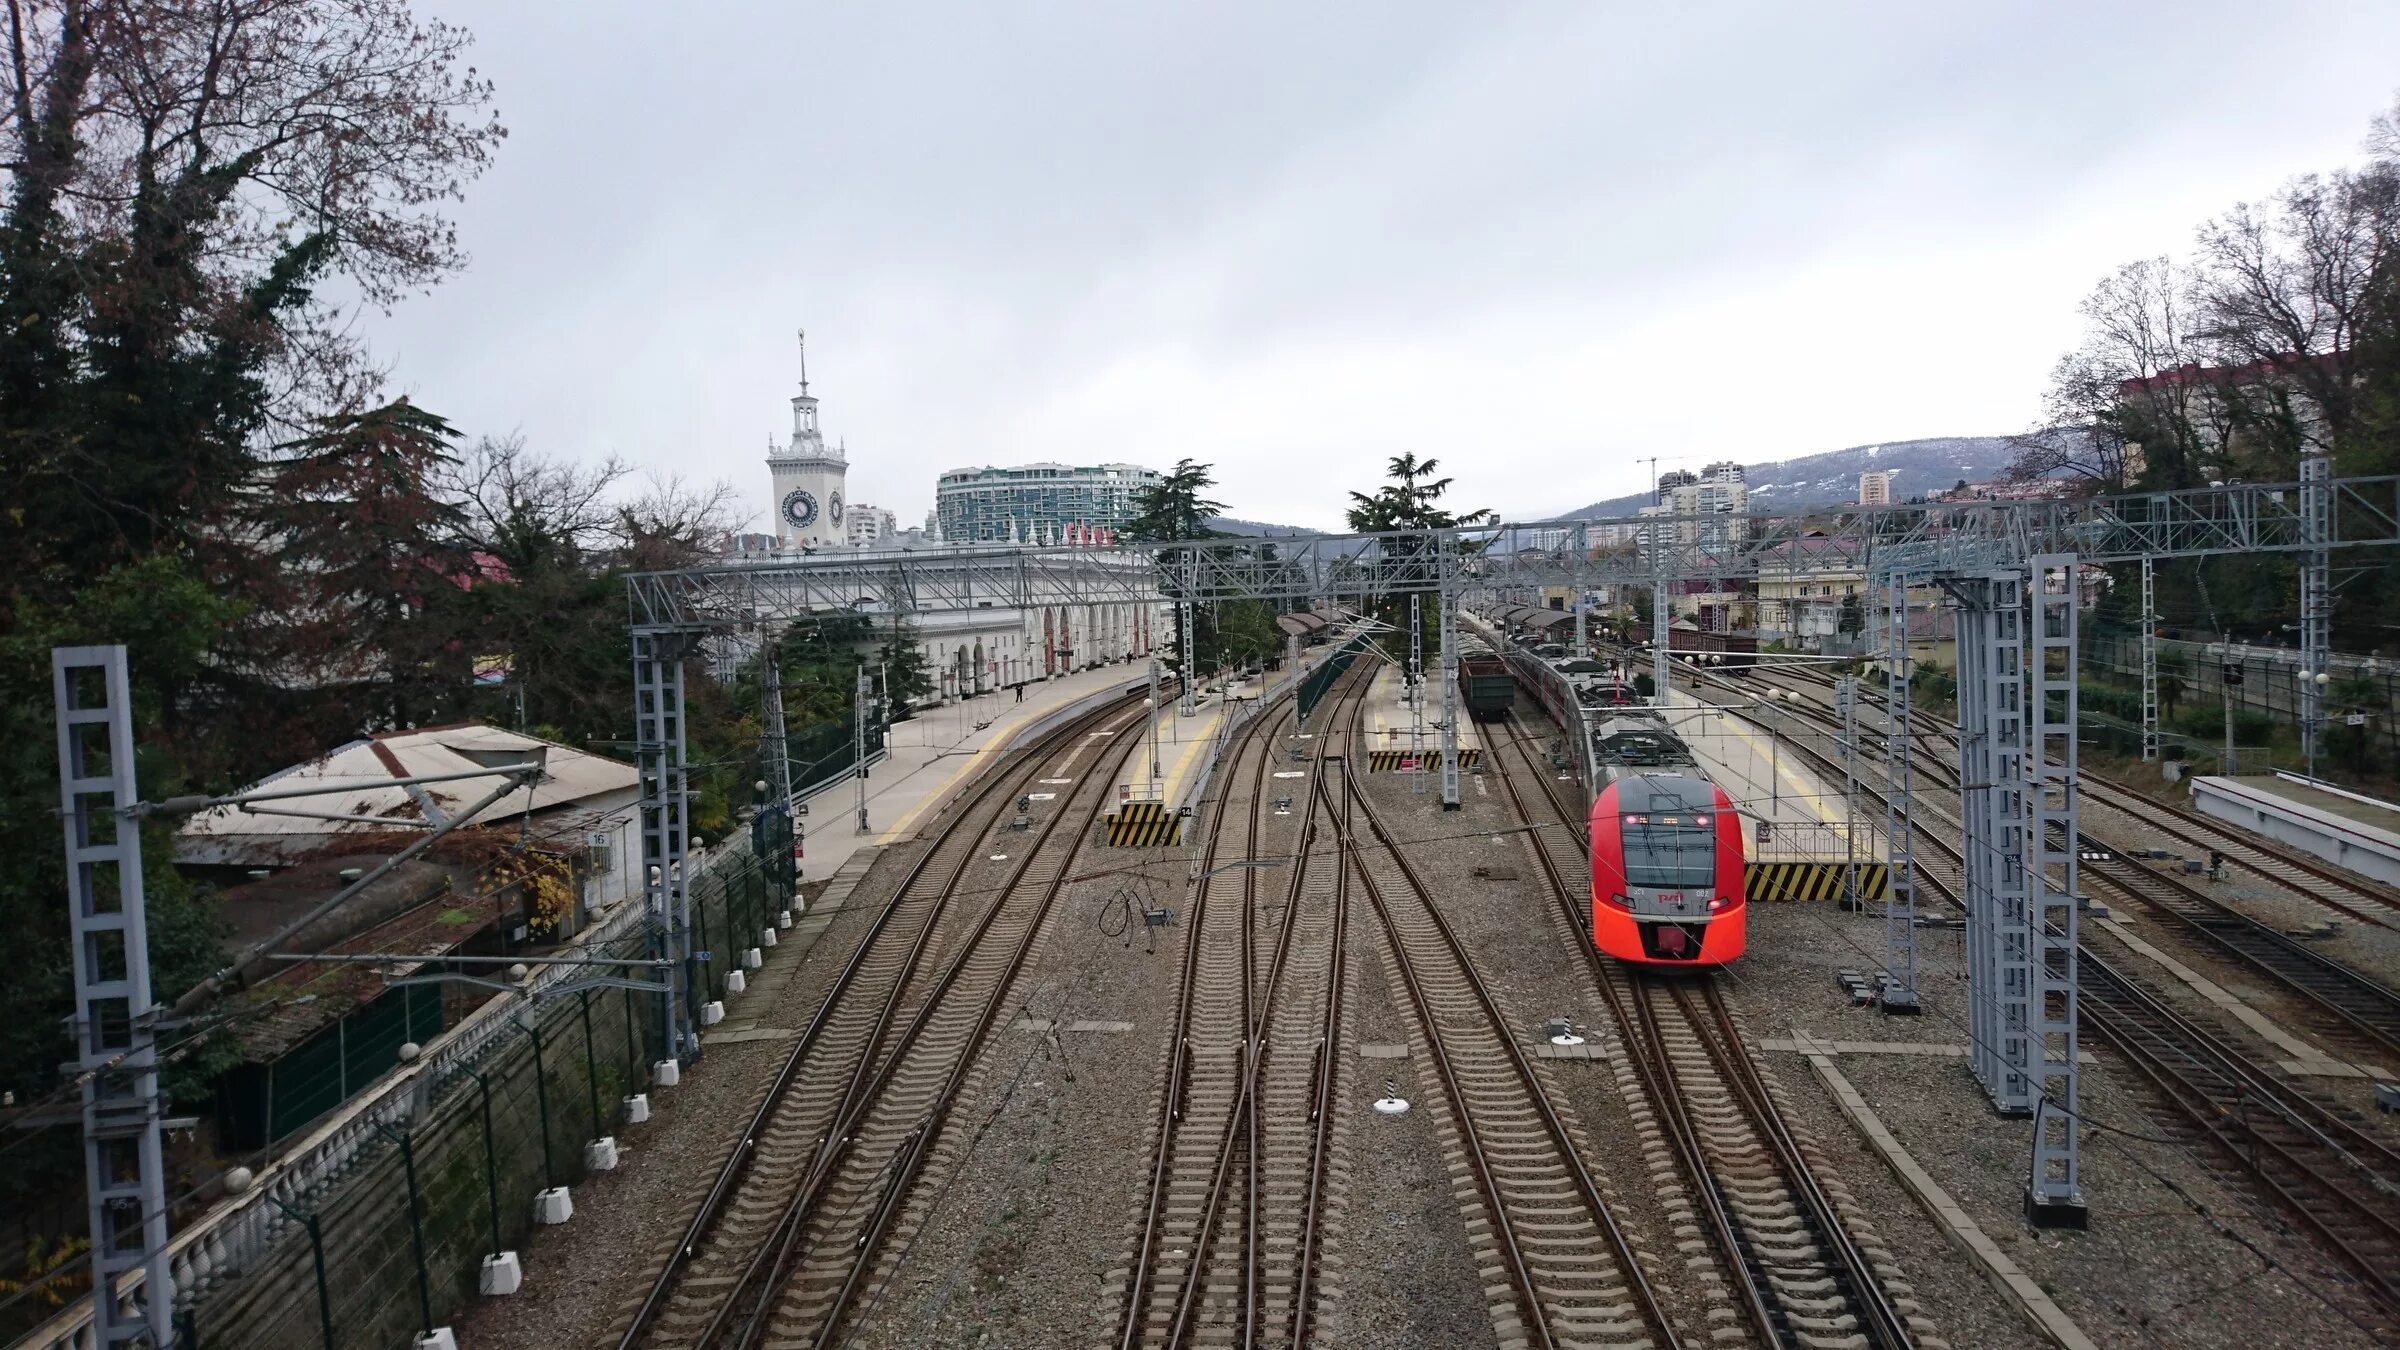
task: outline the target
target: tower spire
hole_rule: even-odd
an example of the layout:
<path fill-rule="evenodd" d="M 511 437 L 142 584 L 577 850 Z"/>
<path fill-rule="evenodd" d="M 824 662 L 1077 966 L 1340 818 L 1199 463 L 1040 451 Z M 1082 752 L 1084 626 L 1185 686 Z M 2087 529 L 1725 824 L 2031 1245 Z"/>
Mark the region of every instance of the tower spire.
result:
<path fill-rule="evenodd" d="M 801 328 L 798 332 L 798 337 L 800 360 L 800 389 L 803 396 L 808 394 L 808 382 L 806 366 L 806 347 L 805 330 Z"/>

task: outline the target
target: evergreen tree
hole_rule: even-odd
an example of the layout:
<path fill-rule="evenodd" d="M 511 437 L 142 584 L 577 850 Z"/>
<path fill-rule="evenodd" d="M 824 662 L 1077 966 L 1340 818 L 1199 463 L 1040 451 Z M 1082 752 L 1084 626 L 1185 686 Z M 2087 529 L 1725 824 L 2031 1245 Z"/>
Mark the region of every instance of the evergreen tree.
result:
<path fill-rule="evenodd" d="M 1180 460 L 1161 482 L 1136 494 L 1133 516 L 1124 527 L 1125 538 L 1137 542 L 1170 542 L 1217 537 L 1206 522 L 1223 511 L 1223 504 L 1200 495 L 1216 484 L 1210 466 L 1185 459 Z M 1177 665 L 1187 679 L 1197 679 L 1205 654 L 1201 633 L 1185 633 L 1183 605 L 1175 605 L 1173 643 Z M 1186 560 L 1181 551 L 1166 548 L 1158 553 L 1163 590 L 1171 600 L 1179 594 L 1179 566 Z M 1204 617 L 1195 614 L 1194 627 L 1206 627 Z"/>
<path fill-rule="evenodd" d="M 286 445 L 268 476 L 269 498 L 260 512 L 283 569 L 278 611 L 291 678 L 341 694 L 339 717 L 360 728 L 398 728 L 437 720 L 475 653 L 461 649 L 462 593 L 474 586 L 484 565 L 459 542 L 464 515 L 436 486 L 457 462 L 450 449 L 457 435 L 443 419 L 402 399 L 365 412 L 326 418 L 312 435 Z"/>

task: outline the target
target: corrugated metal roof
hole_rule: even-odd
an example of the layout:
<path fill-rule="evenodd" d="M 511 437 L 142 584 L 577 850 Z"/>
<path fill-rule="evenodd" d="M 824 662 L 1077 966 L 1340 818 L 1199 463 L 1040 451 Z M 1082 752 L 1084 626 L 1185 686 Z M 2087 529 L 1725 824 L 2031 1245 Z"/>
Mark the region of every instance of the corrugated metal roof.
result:
<path fill-rule="evenodd" d="M 316 759 L 278 772 L 248 788 L 250 792 L 323 785 L 347 790 L 245 807 L 222 807 L 197 815 L 177 833 L 176 860 L 185 864 L 274 865 L 298 860 L 340 835 L 408 827 L 428 820 L 412 790 L 390 783 L 396 777 L 444 775 L 519 763 L 546 750 L 542 778 L 499 799 L 478 818 L 489 823 L 527 812 L 544 814 L 635 791 L 639 778 L 633 765 L 535 737 L 482 724 L 460 724 L 379 735 L 346 744 Z M 428 784 L 417 787 L 444 814 L 460 811 L 499 784 L 496 776 Z M 344 817 L 341 822 L 276 812 L 285 810 Z"/>

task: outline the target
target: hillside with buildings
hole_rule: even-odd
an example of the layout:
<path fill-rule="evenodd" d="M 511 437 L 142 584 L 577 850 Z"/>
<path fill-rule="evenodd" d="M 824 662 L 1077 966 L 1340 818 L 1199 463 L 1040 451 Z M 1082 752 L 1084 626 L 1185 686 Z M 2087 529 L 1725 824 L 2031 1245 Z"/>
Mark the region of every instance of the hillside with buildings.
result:
<path fill-rule="evenodd" d="M 1950 488 L 1960 481 L 1979 483 L 1998 477 L 2012 455 L 2010 438 L 1998 436 L 1937 437 L 1859 446 L 1784 460 L 1742 465 L 1742 475 L 1753 510 L 1779 510 L 1856 501 L 1861 473 L 1887 472 L 1890 500 L 1901 501 Z M 1655 500 L 1654 493 L 1639 492 L 1557 512 L 1560 517 L 1629 516 Z M 1678 470 L 1661 472 L 1662 486 Z"/>

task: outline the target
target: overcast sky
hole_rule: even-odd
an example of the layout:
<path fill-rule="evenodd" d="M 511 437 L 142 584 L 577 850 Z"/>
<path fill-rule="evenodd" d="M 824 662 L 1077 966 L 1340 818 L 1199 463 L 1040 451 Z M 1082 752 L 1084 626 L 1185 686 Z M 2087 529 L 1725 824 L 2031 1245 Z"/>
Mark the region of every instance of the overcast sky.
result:
<path fill-rule="evenodd" d="M 828 436 L 849 442 L 851 498 L 922 518 L 942 469 L 1033 460 L 1215 463 L 1232 515 L 1323 527 L 1403 449 L 1437 456 L 1459 477 L 1459 502 L 1529 518 L 1639 487 L 1651 470 L 1636 457 L 1768 459 L 1882 440 L 2023 430 L 2090 285 L 2121 260 L 2184 248 L 2197 221 L 2294 173 L 2355 161 L 2367 123 L 2400 85 L 2400 6 L 2386 3 L 1570 4 L 716 4 L 451 2 L 427 7 L 472 29 L 511 136 L 457 214 L 471 269 L 367 328 L 400 387 L 473 434 L 520 429 L 537 448 L 731 480 L 766 528 L 766 438 L 787 438 L 801 326 Z"/>

